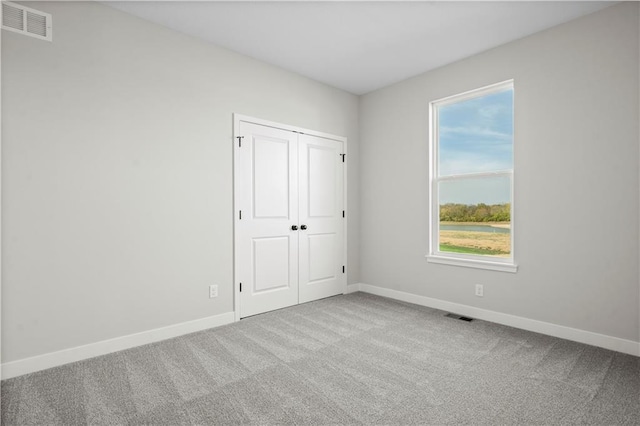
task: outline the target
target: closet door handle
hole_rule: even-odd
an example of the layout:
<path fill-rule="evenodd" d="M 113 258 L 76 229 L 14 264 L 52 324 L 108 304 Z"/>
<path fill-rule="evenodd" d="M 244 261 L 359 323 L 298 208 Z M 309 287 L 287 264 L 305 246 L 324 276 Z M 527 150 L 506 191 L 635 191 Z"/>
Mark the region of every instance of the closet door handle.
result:
<path fill-rule="evenodd" d="M 296 225 L 292 225 L 291 228 L 291 230 L 295 231 L 298 230 L 298 226 Z"/>
<path fill-rule="evenodd" d="M 300 226 L 301 230 L 306 230 L 307 228 L 307 226 L 303 224 L 303 225 Z"/>

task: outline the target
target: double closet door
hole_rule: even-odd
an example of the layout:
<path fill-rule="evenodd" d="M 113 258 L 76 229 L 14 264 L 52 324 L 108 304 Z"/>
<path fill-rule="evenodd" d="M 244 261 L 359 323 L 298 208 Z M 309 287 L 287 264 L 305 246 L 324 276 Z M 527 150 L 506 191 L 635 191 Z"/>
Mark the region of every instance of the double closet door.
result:
<path fill-rule="evenodd" d="M 344 142 L 240 120 L 237 125 L 235 145 L 235 204 L 237 211 L 235 234 L 235 277 L 238 287 L 240 318 L 344 293 L 346 287 L 345 260 L 344 165 Z"/>

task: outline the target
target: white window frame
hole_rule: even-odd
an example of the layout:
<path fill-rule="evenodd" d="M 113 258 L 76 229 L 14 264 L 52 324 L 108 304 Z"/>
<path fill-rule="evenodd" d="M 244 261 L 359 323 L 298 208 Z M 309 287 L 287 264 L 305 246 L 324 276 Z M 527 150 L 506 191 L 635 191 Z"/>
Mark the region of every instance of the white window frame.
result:
<path fill-rule="evenodd" d="M 519 266 L 515 263 L 514 242 L 514 177 L 515 161 L 513 168 L 509 170 L 499 170 L 488 172 L 459 174 L 442 177 L 438 176 L 439 159 L 438 152 L 439 139 L 438 130 L 439 123 L 438 118 L 438 107 L 461 102 L 504 90 L 514 88 L 514 80 L 508 80 L 502 82 L 432 101 L 429 104 L 429 126 L 430 130 L 429 141 L 430 168 L 429 215 L 429 252 L 426 256 L 428 262 L 450 265 L 516 273 Z M 494 177 L 509 176 L 511 180 L 510 227 L 511 248 L 510 257 L 505 258 L 439 251 L 439 228 L 440 216 L 438 186 L 439 182 L 472 178 Z"/>

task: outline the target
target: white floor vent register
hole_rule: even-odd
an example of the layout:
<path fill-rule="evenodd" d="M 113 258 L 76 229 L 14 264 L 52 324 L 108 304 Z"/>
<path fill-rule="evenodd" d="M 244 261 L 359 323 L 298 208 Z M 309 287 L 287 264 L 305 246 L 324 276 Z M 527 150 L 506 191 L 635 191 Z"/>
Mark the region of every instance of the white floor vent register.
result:
<path fill-rule="evenodd" d="M 4 29 L 48 41 L 52 41 L 52 18 L 51 14 L 43 12 L 18 4 L 10 2 L 2 2 L 2 29 Z"/>

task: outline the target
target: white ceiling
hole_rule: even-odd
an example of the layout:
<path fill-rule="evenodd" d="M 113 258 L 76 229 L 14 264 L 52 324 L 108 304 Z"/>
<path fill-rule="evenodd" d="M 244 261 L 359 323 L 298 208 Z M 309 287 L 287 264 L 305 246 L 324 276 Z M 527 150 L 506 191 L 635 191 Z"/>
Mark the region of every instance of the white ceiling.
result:
<path fill-rule="evenodd" d="M 481 1 L 463 2 L 407 1 L 372 2 L 364 1 L 279 2 L 263 1 L 254 2 L 182 1 L 135 1 L 131 2 L 104 2 L 115 8 L 308 77 L 355 94 L 363 94 L 491 48 L 599 10 L 615 3 L 605 1 L 487 2 Z"/>

